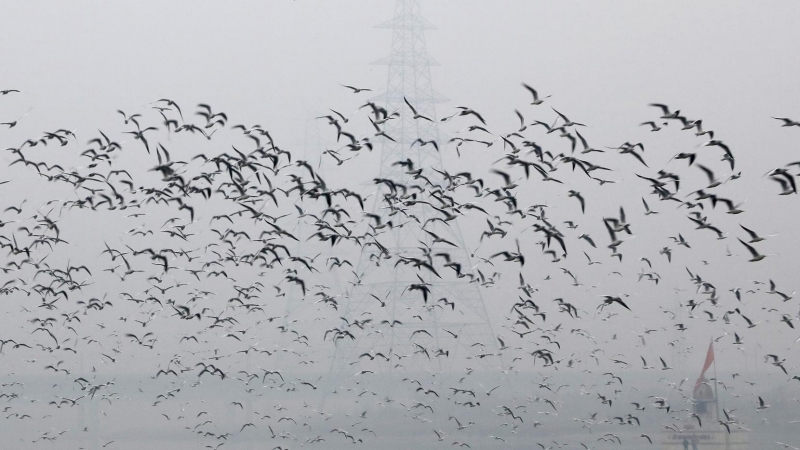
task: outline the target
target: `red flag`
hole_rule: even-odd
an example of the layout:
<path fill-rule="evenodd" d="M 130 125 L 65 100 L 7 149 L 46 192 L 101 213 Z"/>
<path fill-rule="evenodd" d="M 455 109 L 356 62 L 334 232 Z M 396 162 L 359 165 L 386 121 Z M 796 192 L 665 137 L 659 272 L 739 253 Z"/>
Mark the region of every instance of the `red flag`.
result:
<path fill-rule="evenodd" d="M 696 386 L 700 385 L 704 379 L 704 375 L 707 370 L 712 364 L 714 362 L 714 358 L 713 341 L 712 341 L 709 346 L 707 354 L 702 371 L 696 383 Z"/>

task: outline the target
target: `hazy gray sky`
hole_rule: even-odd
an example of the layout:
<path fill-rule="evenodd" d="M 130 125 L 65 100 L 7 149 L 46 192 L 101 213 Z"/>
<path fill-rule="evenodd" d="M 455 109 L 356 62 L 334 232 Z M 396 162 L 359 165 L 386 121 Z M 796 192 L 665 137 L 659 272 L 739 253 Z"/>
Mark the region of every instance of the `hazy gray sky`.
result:
<path fill-rule="evenodd" d="M 207 341 L 194 344 L 178 340 L 202 327 L 191 321 L 179 323 L 170 313 L 112 296 L 113 309 L 86 319 L 73 338 L 84 346 L 79 355 L 3 349 L 2 383 L 26 382 L 28 386 L 4 385 L 0 393 L 18 393 L 6 414 L 27 412 L 46 425 L 24 423 L 16 416 L 0 422 L 0 437 L 13 438 L 23 429 L 19 449 L 49 445 L 34 439 L 54 430 L 71 429 L 53 448 L 96 447 L 115 439 L 109 448 L 141 448 L 135 436 L 192 448 L 223 442 L 179 433 L 183 426 L 194 427 L 205 400 L 214 407 L 215 432 L 236 431 L 249 420 L 259 420 L 254 435 L 269 438 L 267 423 L 296 437 L 272 442 L 296 447 L 320 434 L 331 448 L 350 441 L 328 430 L 341 426 L 370 445 L 400 446 L 389 434 L 396 419 L 429 448 L 466 440 L 475 448 L 503 448 L 487 435 L 506 437 L 510 446 L 564 439 L 573 447 L 614 448 L 595 439 L 610 431 L 641 445 L 640 432 L 659 437 L 664 423 L 693 420 L 656 411 L 647 395 L 670 396 L 676 410 L 692 407 L 668 385 L 689 377 L 681 392 L 689 395 L 710 339 L 715 338 L 720 377 L 733 389 L 725 394 L 726 408 L 748 418 L 745 425 L 763 434 L 773 424 L 798 447 L 798 430 L 776 411 L 794 411 L 800 391 L 797 366 L 799 333 L 779 320 L 784 313 L 798 323 L 797 298 L 786 302 L 751 281 L 776 281 L 778 290 L 789 294 L 798 289 L 797 195 L 779 196 L 779 186 L 765 174 L 797 159 L 799 127 L 785 128 L 772 116 L 800 119 L 800 61 L 796 56 L 800 3 L 793 1 L 578 2 L 439 0 L 422 2 L 422 14 L 438 28 L 425 33 L 428 53 L 442 65 L 431 68 L 434 89 L 451 101 L 437 105 L 437 117 L 448 116 L 464 105 L 479 111 L 496 135 L 517 131 L 517 108 L 528 122 L 556 120 L 551 107 L 588 126 L 579 130 L 595 149 L 642 142 L 648 168 L 612 149 L 592 161 L 615 170 L 600 177 L 616 181 L 601 188 L 562 162 L 552 176 L 568 181 L 565 185 L 529 181 L 515 191 L 523 205 L 548 204 L 547 215 L 568 237 L 569 258 L 554 264 L 541 254 L 530 222 L 515 221 L 510 238 L 479 243 L 486 218 L 474 213 L 460 221 L 469 250 L 482 258 L 512 248 L 517 236 L 529 258 L 524 269 L 498 258 L 482 271 L 500 273 L 497 284 L 481 289 L 496 334 L 506 340 L 505 366 L 480 371 L 482 410 L 452 405 L 468 400 L 428 373 L 413 374 L 442 395 L 434 415 L 389 404 L 387 397 L 434 403 L 408 382 L 352 379 L 337 388 L 347 400 L 327 400 L 331 421 L 314 411 L 323 396 L 300 381 L 325 386 L 333 345 L 320 339 L 324 330 L 340 325 L 339 314 L 312 297 L 288 307 L 296 314 L 267 323 L 266 317 L 284 316 L 287 301 L 272 288 L 285 274 L 260 277 L 257 270 L 243 269 L 235 276 L 242 286 L 266 279 L 265 315 L 239 315 L 240 326 L 207 332 Z M 188 121 L 201 101 L 228 115 L 232 124 L 261 124 L 284 149 L 296 149 L 318 133 L 321 149 L 339 148 L 334 128 L 313 118 L 334 109 L 350 114 L 370 96 L 353 94 L 339 84 L 386 90 L 386 66 L 370 64 L 390 53 L 391 31 L 372 28 L 392 17 L 395 1 L 332 1 L 14 2 L 0 0 L 0 88 L 23 91 L 0 97 L 0 122 L 18 121 L 14 128 L 0 127 L 0 148 L 17 147 L 25 140 L 62 127 L 76 132 L 78 153 L 103 129 L 127 149 L 116 163 L 143 172 L 155 163 L 126 131 L 117 110 L 145 114 L 144 124 L 159 126 L 160 119 L 150 106 L 161 97 L 176 100 Z M 158 227 L 176 213 L 162 209 L 141 220 L 110 212 L 74 212 L 62 222 L 64 238 L 71 242 L 48 261 L 63 268 L 69 262 L 110 264 L 108 256 L 98 257 L 104 240 L 119 248 L 166 244 L 167 236 L 136 240 L 123 234 Z M 708 183 L 701 170 L 670 158 L 679 152 L 693 152 L 722 179 L 742 171 L 741 177 L 716 188 L 718 195 L 743 203 L 741 215 L 728 215 L 705 200 L 704 216 L 729 235 L 720 241 L 708 230 L 699 230 L 673 202 L 659 202 L 639 175 L 654 177 L 660 169 L 682 174 L 680 199 L 694 201 L 691 193 Z M 528 356 L 545 342 L 516 338 L 509 310 L 520 294 L 517 278 L 520 271 L 537 291 L 533 299 L 548 315 L 544 330 L 562 323 L 558 358 L 574 359 L 574 369 L 543 369 Z M 122 289 L 104 275 L 59 310 L 41 310 L 35 297 L 7 296 L 2 311 L 8 326 L 0 340 L 31 335 L 33 317 L 56 316 L 59 337 L 70 336 L 60 315 L 83 308 L 74 302 Z M 66 185 L 47 185 L 27 167 L 7 165 L 17 157 L 4 150 L 0 170 L 2 209 L 28 200 L 26 217 L 49 210 L 40 208 L 48 199 L 76 199 Z M 267 376 L 264 391 L 248 392 L 247 380 L 221 383 L 193 371 L 168 380 L 149 378 L 182 357 L 188 368 L 212 356 L 214 348 L 232 357 L 216 364 L 231 371 L 282 370 L 294 392 Z M 673 121 L 657 134 L 638 124 L 660 116 L 650 103 L 664 103 L 715 132 L 737 157 L 734 172 L 718 158 L 722 152 Z M 319 168 L 329 182 L 367 194 L 373 193 L 380 146 L 339 168 L 329 160 Z M 499 140 L 493 147 L 467 146 L 460 157 L 441 141 L 443 164 L 453 173 L 466 169 L 494 186 L 501 181 L 486 168 L 504 155 Z M 621 247 L 623 262 L 609 257 L 602 218 L 616 216 L 623 205 L 635 234 Z M 103 387 L 106 402 L 85 400 L 68 413 L 47 403 L 84 394 L 74 380 L 80 375 Z M 181 159 L 219 150 L 215 142 L 160 138 Z M 623 429 L 597 421 L 634 412 L 629 402 L 647 403 L 647 427 Z M 770 237 L 757 248 L 769 257 L 755 264 L 737 238 L 746 236 L 739 223 Z M 344 304 L 351 272 L 343 268 L 317 278 Z M 500 424 L 515 420 L 498 414 L 500 397 L 508 405 L 529 405 L 518 436 Z M 610 316 L 595 311 L 602 295 L 624 296 L 633 311 Z M 565 141 L 536 128 L 534 140 L 553 153 L 570 151 Z M 688 268 L 716 287 L 717 307 L 689 281 Z M 142 335 L 152 329 L 161 337 L 153 350 L 131 344 L 125 333 Z M 347 127 L 354 135 L 373 134 L 364 109 Z M 582 321 L 571 321 L 552 300 L 561 297 L 579 307 Z M 456 430 L 448 414 L 473 418 L 482 432 Z M 463 136 L 470 121 L 461 119 L 440 125 L 447 136 Z M 363 409 L 382 419 L 362 425 L 384 432 L 374 436 L 354 425 Z M 37 160 L 60 161 L 59 147 L 28 149 Z M 600 410 L 593 435 L 571 419 Z M 604 371 L 626 374 L 625 392 L 615 393 Z M 276 352 L 274 359 L 233 353 L 250 345 Z M 533 85 L 548 102 L 534 108 L 520 82 Z M 203 226 L 185 248 L 201 248 L 213 235 Z M 738 307 L 759 326 L 750 329 L 734 312 L 726 325 L 721 315 Z M 763 359 L 769 352 L 784 358 L 789 377 Z M 192 398 L 168 398 L 158 406 L 156 396 L 180 387 Z M 222 448 L 249 448 L 253 443 L 241 432 Z M 640 269 L 660 273 L 660 284 L 636 280 Z M 560 417 L 534 414 L 550 408 L 542 399 L 557 399 Z M 311 337 L 311 348 L 292 341 L 289 328 Z M 567 190 L 578 189 L 588 202 L 585 215 Z M 776 407 L 756 416 L 757 394 Z M 184 288 L 213 289 L 223 282 L 207 279 Z M 560 395 L 542 388 L 539 383 L 570 384 Z M 42 369 L 63 359 L 71 374 Z M 687 250 L 668 239 L 680 232 L 693 247 Z M 576 237 L 588 232 L 599 246 L 594 250 Z M 598 394 L 618 398 L 613 409 L 599 403 Z M 239 137 L 224 147 L 251 148 L 253 144 Z M 206 225 L 216 204 L 211 202 L 199 215 Z M 253 329 L 239 342 L 222 334 Z M 303 255 L 333 251 L 311 243 Z M 439 442 L 429 429 L 446 430 L 451 436 Z M 644 216 L 642 196 L 659 215 Z M 150 284 L 142 276 L 135 288 L 137 296 Z M 297 417 L 298 427 L 277 420 L 282 416 Z M 564 220 L 580 222 L 577 230 L 564 230 Z M 484 395 L 495 383 L 504 386 L 495 396 Z M 641 371 L 639 355 L 657 370 Z M 474 360 L 461 360 L 452 367 L 479 366 Z M 22 233 L 8 222 L 3 236 Z M 588 266 L 583 251 L 604 264 Z M 18 277 L 12 272 L 0 275 L 0 284 Z M 733 288 L 741 288 L 745 302 L 734 299 Z M 271 414 L 271 420 L 254 418 L 254 411 Z M 346 255 L 355 263 L 359 256 L 352 246 Z M 133 321 L 156 317 L 147 328 Z M 672 264 L 658 251 L 670 247 Z M 674 369 L 661 372 L 660 356 Z M 734 344 L 734 331 L 744 337 L 744 345 Z M 370 386 L 379 393 L 356 398 Z M 760 384 L 745 385 L 737 372 Z M 705 301 L 690 314 L 686 304 Z M 306 153 L 308 161 L 319 162 L 320 154 Z M 85 343 L 94 335 L 105 347 Z M 561 267 L 577 275 L 577 287 Z M 47 343 L 41 331 L 29 339 Z M 638 392 L 628 390 L 628 380 L 635 380 Z M 187 274 L 171 281 L 193 282 Z M 231 410 L 231 402 L 252 402 Z M 363 360 L 351 369 L 369 368 Z M 295 213 L 287 202 L 280 211 Z M 612 361 L 623 358 L 631 368 Z"/>

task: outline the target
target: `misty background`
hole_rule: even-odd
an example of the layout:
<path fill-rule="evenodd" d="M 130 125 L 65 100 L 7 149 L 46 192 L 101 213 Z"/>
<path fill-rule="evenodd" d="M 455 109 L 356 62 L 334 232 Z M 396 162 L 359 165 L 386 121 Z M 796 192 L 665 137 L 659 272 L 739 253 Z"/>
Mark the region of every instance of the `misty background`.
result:
<path fill-rule="evenodd" d="M 542 236 L 514 218 L 509 238 L 480 240 L 488 216 L 473 212 L 457 219 L 473 263 L 512 248 L 516 237 L 528 259 L 524 267 L 498 258 L 481 270 L 495 281 L 480 287 L 494 333 L 508 345 L 501 361 L 483 362 L 462 353 L 437 360 L 434 371 L 392 370 L 390 376 L 353 375 L 381 365 L 356 357 L 348 380 L 328 385 L 336 347 L 324 332 L 342 324 L 339 311 L 283 281 L 284 273 L 236 265 L 228 274 L 237 286 L 265 285 L 257 298 L 263 312 L 235 314 L 239 324 L 208 331 L 200 322 L 176 320 L 169 309 L 126 300 L 121 291 L 143 299 L 154 281 L 134 275 L 125 283 L 101 269 L 120 263 L 102 254 L 105 243 L 119 249 L 171 245 L 174 235 L 133 236 L 131 232 L 162 229 L 177 207 L 154 205 L 149 216 L 127 217 L 137 211 L 64 210 L 46 202 L 77 199 L 67 185 L 48 182 L 4 151 L 0 174 L 3 207 L 19 206 L 25 214 L 2 213 L 5 237 L 21 234 L 11 221 L 48 213 L 58 218 L 64 243 L 45 261 L 54 268 L 87 263 L 92 269 L 91 284 L 57 303 L 58 311 L 39 307 L 39 298 L 16 292 L 3 296 L 1 340 L 49 343 L 31 318 L 57 317 L 58 337 L 72 336 L 60 314 L 89 310 L 76 302 L 97 298 L 114 304 L 83 316 L 73 339 L 77 352 L 3 348 L 1 376 L 6 411 L 0 432 L 11 448 L 98 448 L 113 440 L 107 448 L 203 448 L 225 442 L 222 448 L 299 447 L 320 436 L 319 447 L 344 448 L 351 440 L 330 431 L 341 427 L 368 446 L 445 448 L 455 440 L 480 448 L 519 448 L 555 442 L 574 448 L 614 448 L 620 444 L 596 441 L 607 432 L 618 434 L 626 445 L 645 445 L 639 435 L 647 432 L 658 446 L 664 425 L 693 420 L 679 411 L 674 418 L 652 406 L 651 396 L 668 398 L 674 410 L 691 407 L 687 399 L 713 339 L 721 405 L 749 428 L 750 445 L 798 445 L 798 332 L 780 321 L 783 314 L 798 319 L 797 300 L 767 294 L 770 279 L 787 295 L 797 290 L 797 196 L 782 196 L 767 172 L 797 160 L 797 128 L 783 128 L 773 117 L 798 117 L 799 69 L 792 43 L 799 37 L 800 6 L 795 2 L 539 2 L 421 1 L 422 13 L 437 29 L 425 33 L 427 52 L 441 64 L 431 68 L 433 89 L 451 101 L 436 105 L 437 120 L 465 105 L 479 112 L 497 136 L 518 130 L 517 108 L 529 122 L 556 120 L 551 107 L 588 126 L 579 130 L 595 149 L 642 142 L 648 167 L 611 149 L 595 161 L 611 169 L 602 188 L 563 162 L 553 174 L 566 185 L 531 180 L 516 190 L 525 207 L 543 203 L 552 222 L 575 221 L 579 228 L 567 231 L 569 256 L 555 263 L 538 250 Z M 392 17 L 395 1 L 143 2 L 127 5 L 103 2 L 38 3 L 4 1 L 0 3 L 0 88 L 22 91 L 0 97 L 0 121 L 19 121 L 13 128 L 0 128 L 3 149 L 61 127 L 74 132 L 76 154 L 101 130 L 124 147 L 113 164 L 130 169 L 139 184 L 158 184 L 155 156 L 146 154 L 116 110 L 143 114 L 142 124 L 161 126 L 152 102 L 165 97 L 179 103 L 188 122 L 201 102 L 229 115 L 228 126 L 212 139 L 154 132 L 176 160 L 252 147 L 251 141 L 230 130 L 232 124 L 260 124 L 278 145 L 309 163 L 330 184 L 370 196 L 363 211 L 371 212 L 378 190 L 381 144 L 340 166 L 322 152 L 337 147 L 336 130 L 318 117 L 335 109 L 352 118 L 347 127 L 355 136 L 374 134 L 362 104 L 387 88 L 386 66 L 370 64 L 390 53 L 391 31 L 372 28 Z M 679 198 L 686 200 L 707 181 L 702 172 L 672 157 L 679 152 L 693 152 L 722 179 L 741 171 L 741 177 L 714 189 L 743 205 L 740 216 L 702 210 L 728 237 L 721 240 L 686 219 L 687 210 L 652 196 L 648 183 L 636 177 L 663 169 L 682 174 Z M 345 305 L 355 277 L 348 268 L 329 269 L 324 259 L 335 254 L 358 264 L 360 249 L 301 240 L 290 249 L 319 262 L 320 273 L 309 277 Z M 555 332 L 557 365 L 545 367 L 529 353 L 552 345 L 535 335 L 517 338 L 510 307 L 520 299 L 519 274 L 536 290 L 532 298 L 548 315 L 538 326 Z M 502 180 L 487 169 L 505 154 L 501 139 L 490 147 L 439 142 L 443 165 L 451 174 L 466 170 L 496 186 Z M 661 120 L 652 103 L 664 103 L 713 130 L 737 157 L 735 170 L 719 160 L 720 151 L 673 121 L 657 133 L 639 123 Z M 181 296 L 200 295 L 214 309 L 231 297 L 222 279 L 171 274 Z M 602 218 L 617 216 L 622 205 L 635 233 L 620 247 L 624 260 L 609 257 Z M 217 238 L 205 225 L 226 206 L 212 200 L 196 211 L 196 234 L 181 246 L 199 251 Z M 155 376 L 178 360 L 186 367 L 215 362 L 229 374 L 225 380 L 190 370 L 175 377 Z M 53 144 L 29 150 L 36 159 L 63 163 L 66 170 L 89 170 Z M 769 257 L 756 264 L 735 237 L 746 237 L 739 224 L 770 237 L 757 248 Z M 569 143 L 538 128 L 535 141 L 548 151 L 569 154 Z M 481 407 L 464 406 L 467 396 L 449 391 L 468 372 Z M 715 286 L 720 305 L 715 309 L 691 279 L 687 269 Z M 632 310 L 597 309 L 603 295 L 623 296 Z M 281 224 L 301 237 L 313 234 L 311 223 L 289 217 Z M 464 136 L 468 120 L 439 123 L 443 136 Z M 124 335 L 156 332 L 154 348 L 137 345 Z M 552 97 L 534 108 L 521 81 Z M 553 298 L 565 298 L 579 309 L 580 321 L 559 310 Z M 464 196 L 459 200 L 479 202 L 494 216 L 504 214 L 505 206 Z M 641 418 L 640 427 L 602 420 L 631 413 Z M 734 314 L 729 325 L 720 317 L 736 307 L 758 326 L 751 328 Z M 57 403 L 86 394 L 85 384 L 102 387 L 73 406 Z M 502 406 L 521 407 L 524 423 L 502 414 Z M 295 214 L 292 202 L 284 200 L 270 214 Z M 578 189 L 586 199 L 586 213 L 566 192 Z M 439 398 L 417 392 L 413 380 L 437 390 Z M 781 356 L 788 374 L 768 362 L 767 353 Z M 198 430 L 233 433 L 227 440 L 201 435 Z M 637 277 L 641 270 L 660 274 L 659 284 Z M 585 231 L 599 244 L 596 250 L 576 237 Z M 371 88 L 373 92 L 355 95 L 340 84 Z M 681 233 L 692 249 L 682 248 L 668 239 Z M 622 377 L 625 383 L 607 385 L 606 371 Z M 644 216 L 642 196 L 659 215 Z M 450 415 L 474 426 L 458 431 Z M 61 361 L 69 373 L 44 369 Z M 757 413 L 759 395 L 772 407 Z M 198 428 L 204 410 L 214 422 Z M 23 281 L 33 282 L 36 269 L 28 268 Z M 599 395 L 616 398 L 611 406 L 601 403 Z M 583 251 L 602 264 L 588 266 Z M 181 299 L 153 291 L 163 301 Z M 728 290 L 741 287 L 742 302 Z M 281 371 L 281 377 L 264 374 L 261 369 Z M 658 250 L 672 248 L 671 262 Z M 18 275 L 0 273 L 4 284 Z M 136 265 L 157 275 L 157 266 Z M 199 343 L 180 340 L 196 333 Z M 689 301 L 707 302 L 690 311 Z M 637 413 L 629 403 L 647 405 Z M 225 336 L 246 329 L 239 339 Z M 661 371 L 660 357 L 672 368 Z"/>

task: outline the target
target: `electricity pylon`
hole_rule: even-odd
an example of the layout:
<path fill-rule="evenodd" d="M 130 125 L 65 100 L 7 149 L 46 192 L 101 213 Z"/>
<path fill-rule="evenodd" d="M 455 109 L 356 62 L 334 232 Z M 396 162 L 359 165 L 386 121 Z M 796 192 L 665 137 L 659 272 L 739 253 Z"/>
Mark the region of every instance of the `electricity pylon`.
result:
<path fill-rule="evenodd" d="M 427 222 L 442 215 L 427 203 L 417 202 L 410 197 L 400 212 L 388 207 L 384 199 L 386 186 L 381 184 L 383 191 L 377 191 L 373 213 L 381 219 L 373 225 L 380 229 L 381 250 L 365 245 L 356 270 L 356 277 L 342 312 L 343 324 L 339 329 L 351 332 L 335 338 L 336 352 L 331 365 L 325 396 L 353 380 L 358 380 L 362 390 L 378 376 L 384 393 L 392 393 L 395 375 L 422 372 L 445 374 L 476 366 L 503 366 L 497 344 L 476 278 L 456 277 L 455 271 L 443 266 L 444 258 L 436 253 L 448 253 L 451 263 L 460 264 L 463 272 L 471 273 L 469 256 L 456 220 Z M 430 67 L 439 63 L 426 52 L 425 31 L 435 29 L 420 13 L 420 0 L 397 0 L 393 18 L 376 27 L 392 30 L 392 45 L 390 55 L 373 63 L 388 66 L 387 92 L 372 99 L 382 105 L 389 114 L 399 111 L 399 116 L 384 123 L 383 129 L 394 141 L 383 138 L 379 179 L 387 179 L 405 186 L 419 185 L 429 189 L 446 185 L 441 155 L 430 141 L 444 145 L 443 136 L 439 131 L 435 105 L 447 100 L 432 88 Z M 404 263 L 406 257 L 429 260 L 435 271 Z M 410 173 L 421 168 L 430 184 Z M 419 116 L 424 116 L 430 120 L 415 116 L 406 102 L 411 104 Z M 429 291 L 424 299 L 420 286 Z M 442 239 L 435 239 L 429 232 Z"/>

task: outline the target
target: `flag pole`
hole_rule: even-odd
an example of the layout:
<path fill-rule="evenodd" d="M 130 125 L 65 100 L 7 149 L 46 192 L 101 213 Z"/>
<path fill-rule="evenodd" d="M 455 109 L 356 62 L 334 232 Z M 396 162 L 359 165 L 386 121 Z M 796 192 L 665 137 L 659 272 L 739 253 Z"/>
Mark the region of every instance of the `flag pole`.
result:
<path fill-rule="evenodd" d="M 716 410 L 716 420 L 719 421 L 720 419 L 719 412 L 719 408 L 718 385 L 718 380 L 716 368 L 716 356 L 714 353 L 714 358 L 713 362 L 714 366 L 714 376 L 715 380 L 714 389 L 715 400 Z M 711 344 L 713 349 L 713 338 Z"/>

